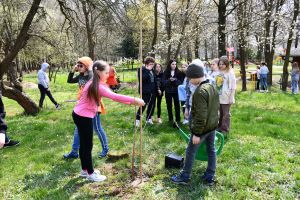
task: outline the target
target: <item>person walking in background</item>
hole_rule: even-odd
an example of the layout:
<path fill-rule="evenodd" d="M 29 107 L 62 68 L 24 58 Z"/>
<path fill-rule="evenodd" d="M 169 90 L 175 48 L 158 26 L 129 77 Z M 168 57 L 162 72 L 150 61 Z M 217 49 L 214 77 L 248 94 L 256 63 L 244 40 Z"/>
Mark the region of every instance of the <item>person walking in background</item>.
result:
<path fill-rule="evenodd" d="M 73 120 L 77 127 L 79 132 L 80 146 L 79 153 L 81 164 L 81 168 L 80 177 L 86 177 L 88 180 L 96 182 L 104 181 L 106 178 L 106 176 L 102 175 L 98 172 L 94 171 L 92 159 L 93 137 L 93 119 L 98 111 L 98 106 L 102 99 L 102 96 L 124 104 L 132 104 L 140 106 L 144 106 L 145 102 L 141 99 L 118 94 L 112 92 L 106 84 L 107 79 L 109 75 L 109 65 L 105 61 L 99 60 L 101 61 L 95 61 L 93 65 L 93 79 L 86 84 L 82 92 L 80 99 L 74 109 L 72 114 Z"/>
<path fill-rule="evenodd" d="M 176 61 L 174 60 L 170 60 L 165 71 L 164 70 L 164 75 L 165 95 L 168 113 L 168 118 L 170 123 L 172 123 L 172 125 L 175 129 L 177 127 L 173 120 L 173 114 L 172 107 L 174 101 L 174 103 L 176 121 L 178 125 L 180 122 L 180 106 L 178 94 L 178 87 L 183 81 L 182 77 L 182 72 L 177 68 Z"/>
<path fill-rule="evenodd" d="M 261 91 L 267 91 L 268 93 L 268 88 L 267 79 L 269 71 L 267 65 L 266 67 L 266 63 L 262 62 L 261 64 L 260 71 L 260 79 L 261 87 Z"/>
<path fill-rule="evenodd" d="M 292 64 L 291 79 L 291 84 L 292 94 L 298 94 L 299 92 L 299 67 L 297 62 L 293 62 Z"/>
<path fill-rule="evenodd" d="M 219 61 L 219 66 L 220 74 L 216 76 L 216 85 L 219 93 L 220 109 L 220 114 L 218 130 L 225 134 L 230 131 L 230 118 L 231 116 L 230 111 L 231 105 L 235 103 L 235 99 L 236 81 L 235 74 L 233 70 L 229 65 L 229 60 L 225 57 L 221 57 Z"/>
<path fill-rule="evenodd" d="M 46 72 L 49 65 L 48 63 L 42 63 L 41 68 L 38 72 L 38 87 L 40 91 L 40 97 L 39 104 L 39 108 L 42 108 L 43 106 L 43 104 L 45 97 L 46 94 L 55 106 L 56 109 L 59 109 L 60 107 L 60 105 L 56 102 L 51 93 L 49 85 L 49 80 L 48 76 Z"/>
<path fill-rule="evenodd" d="M 154 67 L 154 71 L 156 83 L 157 91 L 156 98 L 155 103 L 156 101 L 157 113 L 157 121 L 160 125 L 162 123 L 161 116 L 161 104 L 164 91 L 163 78 L 163 70 L 161 64 L 157 63 L 155 63 Z"/>
<path fill-rule="evenodd" d="M 142 98 L 146 104 L 145 106 L 142 107 L 142 114 L 146 108 L 147 104 L 147 110 L 146 121 L 147 123 L 153 125 L 152 116 L 154 112 L 155 102 L 155 95 L 157 90 L 155 76 L 153 70 L 154 65 L 155 63 L 155 59 L 151 57 L 146 57 L 144 62 L 145 64 L 146 65 L 142 67 Z M 135 126 L 138 127 L 140 126 L 140 121 L 141 117 L 140 114 L 140 107 L 136 114 L 136 119 Z M 138 68 L 138 78 L 140 84 L 140 71 Z M 139 84 L 139 91 L 140 93 L 140 88 L 141 86 Z"/>

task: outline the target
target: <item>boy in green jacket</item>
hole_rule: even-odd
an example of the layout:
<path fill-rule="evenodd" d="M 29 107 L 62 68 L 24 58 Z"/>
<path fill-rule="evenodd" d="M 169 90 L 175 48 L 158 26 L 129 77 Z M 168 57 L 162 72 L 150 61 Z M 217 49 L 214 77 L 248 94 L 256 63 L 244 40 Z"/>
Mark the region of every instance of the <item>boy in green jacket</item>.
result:
<path fill-rule="evenodd" d="M 189 123 L 191 133 L 192 133 L 188 146 L 186 150 L 186 157 L 185 161 L 184 166 L 179 175 L 171 177 L 171 179 L 174 183 L 181 184 L 187 184 L 190 179 L 192 168 L 195 158 L 196 153 L 199 147 L 202 142 L 206 142 L 206 148 L 208 156 L 208 163 L 207 168 L 204 174 L 201 178 L 203 182 L 209 185 L 213 185 L 216 168 L 216 152 L 214 144 L 215 142 L 215 131 L 218 125 L 219 96 L 218 92 L 215 87 L 211 84 L 205 79 L 204 74 L 203 68 L 195 64 L 191 64 L 187 69 L 186 76 L 190 79 L 190 83 L 197 86 L 197 87 L 193 96 L 192 101 L 191 113 Z"/>

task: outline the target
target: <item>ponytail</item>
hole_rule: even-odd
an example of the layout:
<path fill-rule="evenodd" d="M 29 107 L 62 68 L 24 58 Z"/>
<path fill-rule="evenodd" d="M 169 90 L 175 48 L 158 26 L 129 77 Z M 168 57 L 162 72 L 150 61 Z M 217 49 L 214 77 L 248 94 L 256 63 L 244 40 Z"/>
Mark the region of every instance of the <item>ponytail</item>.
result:
<path fill-rule="evenodd" d="M 105 69 L 108 65 L 105 61 L 101 60 L 97 60 L 99 61 L 95 61 L 92 67 L 93 67 L 93 75 L 92 82 L 89 87 L 87 97 L 92 100 L 94 100 L 97 104 L 98 106 L 99 102 L 99 84 L 100 78 L 97 72 L 98 71 L 104 71 Z"/>

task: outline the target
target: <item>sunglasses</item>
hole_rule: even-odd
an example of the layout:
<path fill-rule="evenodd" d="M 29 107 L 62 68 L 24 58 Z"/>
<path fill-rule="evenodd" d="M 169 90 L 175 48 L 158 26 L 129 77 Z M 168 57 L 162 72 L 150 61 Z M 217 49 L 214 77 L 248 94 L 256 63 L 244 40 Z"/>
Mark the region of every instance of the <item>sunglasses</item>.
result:
<path fill-rule="evenodd" d="M 77 67 L 82 68 L 84 67 L 84 65 L 79 63 L 78 65 L 77 63 Z"/>

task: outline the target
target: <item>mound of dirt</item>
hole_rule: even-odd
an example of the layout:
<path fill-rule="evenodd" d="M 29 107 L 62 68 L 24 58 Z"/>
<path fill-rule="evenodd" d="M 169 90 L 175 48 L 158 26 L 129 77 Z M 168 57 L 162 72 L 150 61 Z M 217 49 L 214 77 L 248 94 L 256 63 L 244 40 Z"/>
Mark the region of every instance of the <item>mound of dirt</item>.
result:
<path fill-rule="evenodd" d="M 39 86 L 35 83 L 29 82 L 23 82 L 22 84 L 24 89 L 37 89 L 38 87 Z"/>

